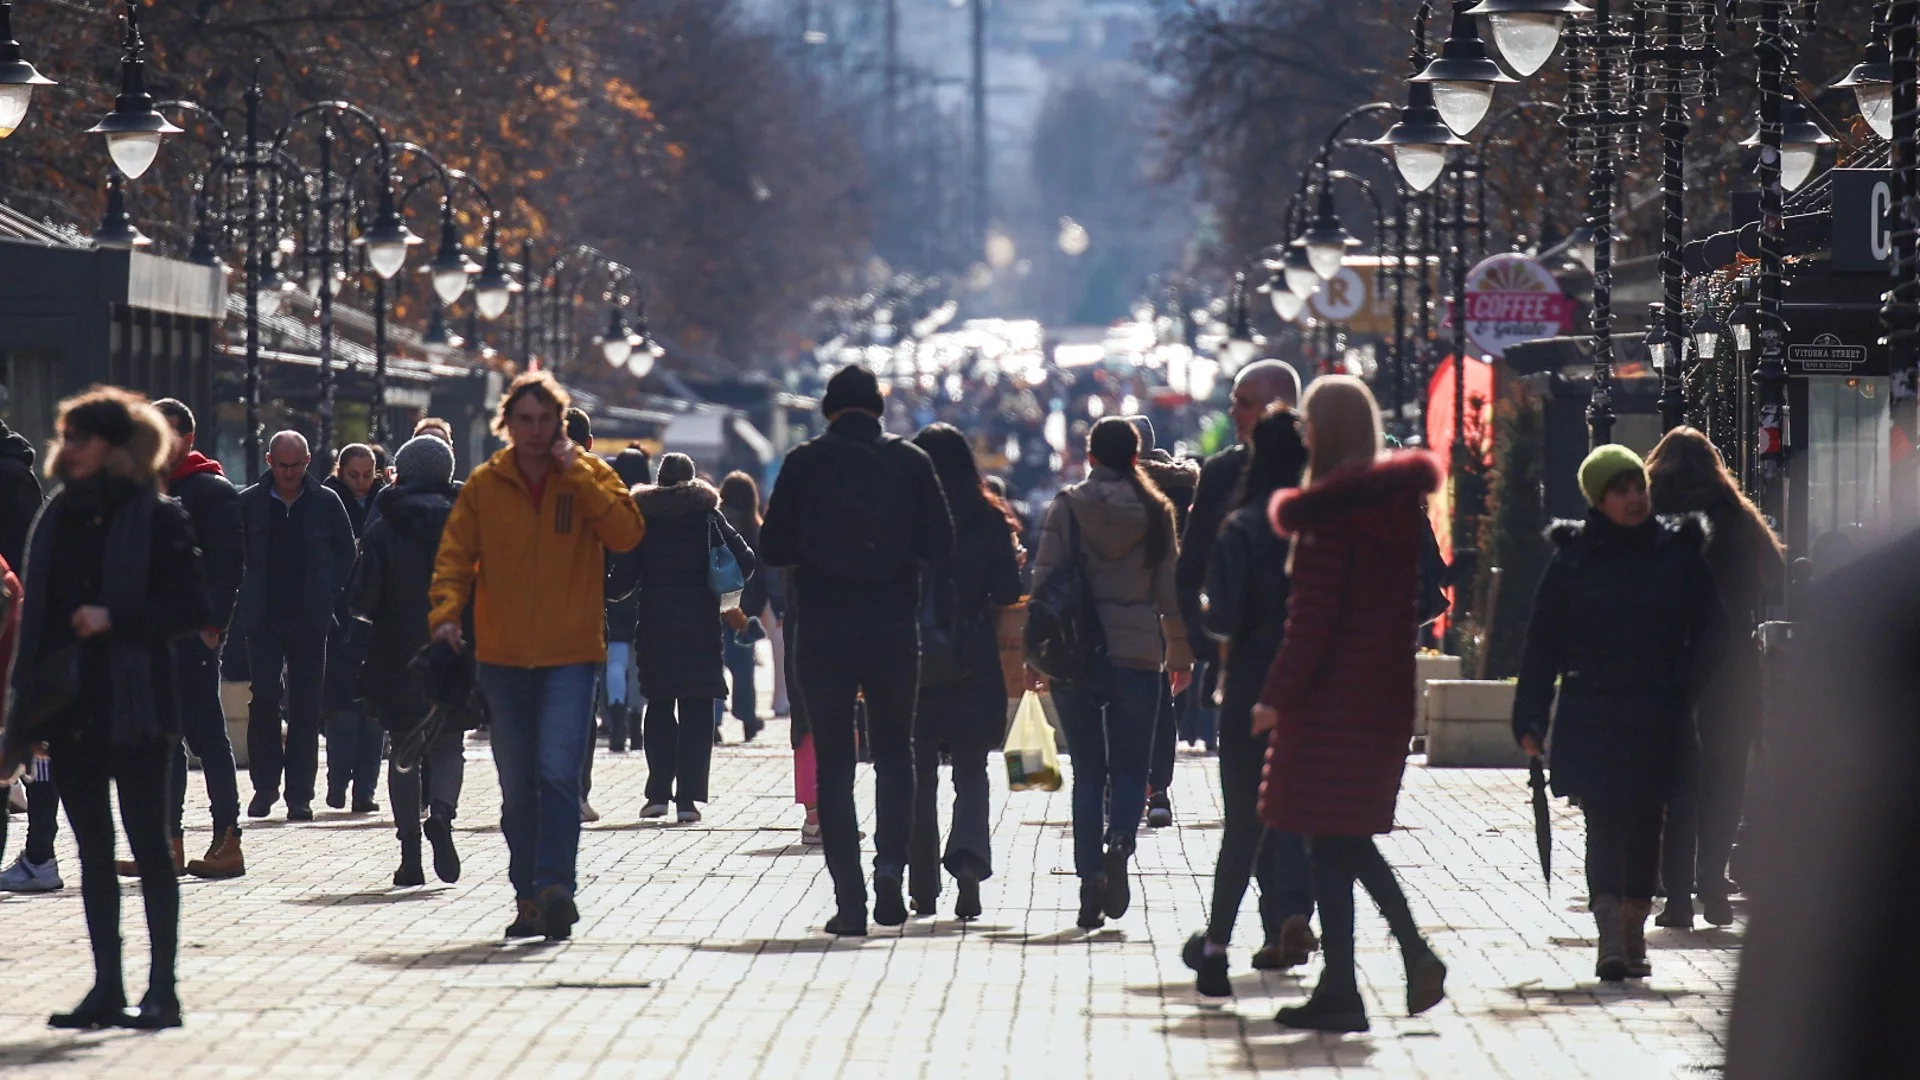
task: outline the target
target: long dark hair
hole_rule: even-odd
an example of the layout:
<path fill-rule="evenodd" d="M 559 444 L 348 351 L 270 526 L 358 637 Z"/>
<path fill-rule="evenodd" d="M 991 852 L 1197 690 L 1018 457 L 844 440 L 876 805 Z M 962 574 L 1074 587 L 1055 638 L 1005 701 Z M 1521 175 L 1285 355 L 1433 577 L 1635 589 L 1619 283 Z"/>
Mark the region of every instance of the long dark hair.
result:
<path fill-rule="evenodd" d="M 1249 442 L 1251 454 L 1243 472 L 1235 505 L 1239 507 L 1254 505 L 1265 507 L 1277 491 L 1298 486 L 1307 463 L 1308 454 L 1301 436 L 1298 415 L 1283 403 L 1277 402 L 1270 406 L 1254 427 Z"/>
<path fill-rule="evenodd" d="M 1088 436 L 1088 455 L 1097 464 L 1115 470 L 1123 475 L 1147 512 L 1145 559 L 1149 567 L 1156 565 L 1174 550 L 1174 531 L 1175 513 L 1172 504 L 1157 488 L 1150 484 L 1137 465 L 1140 443 L 1139 431 L 1126 419 L 1118 416 L 1104 418 L 1095 424 Z"/>
<path fill-rule="evenodd" d="M 730 473 L 723 479 L 719 489 L 719 500 L 723 508 L 731 510 L 744 521 L 748 521 L 757 526 L 761 523 L 759 508 L 759 496 L 756 483 L 748 473 L 737 470 Z"/>
<path fill-rule="evenodd" d="M 1020 523 L 1004 499 L 989 487 L 965 435 L 954 426 L 944 423 L 934 423 L 920 431 L 913 440 L 931 459 L 957 525 L 962 517 L 962 508 L 988 507 L 1005 519 L 1013 535 L 1017 538 L 1021 530 Z"/>

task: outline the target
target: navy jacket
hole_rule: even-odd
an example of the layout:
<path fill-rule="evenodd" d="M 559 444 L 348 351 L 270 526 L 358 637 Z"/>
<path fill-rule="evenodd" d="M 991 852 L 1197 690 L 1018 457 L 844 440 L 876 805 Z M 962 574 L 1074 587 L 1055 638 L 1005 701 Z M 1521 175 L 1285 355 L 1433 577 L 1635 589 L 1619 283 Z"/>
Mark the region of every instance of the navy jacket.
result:
<path fill-rule="evenodd" d="M 332 625 L 339 599 L 353 568 L 357 548 L 350 520 L 341 499 L 310 476 L 304 480 L 304 493 L 293 505 L 293 518 L 307 536 L 307 560 L 304 573 L 305 589 L 300 617 L 316 630 Z M 266 617 L 270 515 L 276 498 L 270 478 L 250 486 L 240 494 L 246 549 L 245 567 L 235 613 L 239 626 L 247 632 L 262 626 Z"/>

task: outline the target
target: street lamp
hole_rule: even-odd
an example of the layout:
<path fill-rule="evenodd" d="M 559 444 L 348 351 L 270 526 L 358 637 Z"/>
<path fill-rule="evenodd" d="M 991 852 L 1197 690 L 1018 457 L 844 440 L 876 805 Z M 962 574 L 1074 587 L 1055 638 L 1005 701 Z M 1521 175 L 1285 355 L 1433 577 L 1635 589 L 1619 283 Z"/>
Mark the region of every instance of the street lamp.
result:
<path fill-rule="evenodd" d="M 1442 119 L 1455 134 L 1463 136 L 1472 132 L 1489 111 L 1496 85 L 1515 82 L 1488 55 L 1475 19 L 1468 11 L 1474 0 L 1455 0 L 1453 20 L 1447 39 L 1443 43 L 1440 57 L 1430 62 L 1412 81 L 1432 84 L 1436 107 Z"/>
<path fill-rule="evenodd" d="M 112 161 L 128 179 L 137 179 L 150 169 L 157 156 L 163 135 L 179 134 L 183 130 L 172 124 L 154 108 L 154 99 L 144 89 L 144 43 L 138 28 L 138 6 L 129 0 L 125 16 L 124 51 L 121 64 L 122 84 L 114 109 L 86 133 L 104 135 Z"/>
<path fill-rule="evenodd" d="M 616 302 L 610 309 L 607 333 L 595 339 L 603 357 L 610 366 L 617 368 L 626 364 L 634 352 L 631 329 L 625 324 L 624 314 Z"/>
<path fill-rule="evenodd" d="M 1843 78 L 1830 85 L 1832 89 L 1852 89 L 1861 114 L 1875 134 L 1882 140 L 1892 142 L 1894 135 L 1894 115 L 1893 94 L 1895 82 L 1888 39 L 1888 3 L 1882 0 L 1874 5 L 1873 20 L 1863 62 L 1854 66 Z"/>
<path fill-rule="evenodd" d="M 390 185 L 382 182 L 379 209 L 371 224 L 353 241 L 355 246 L 364 248 L 370 266 L 382 280 L 392 280 L 404 265 L 410 248 L 421 243 L 421 238 L 411 232 L 400 218 L 395 206 Z"/>
<path fill-rule="evenodd" d="M 23 56 L 23 51 L 13 32 L 11 20 L 11 0 L 0 0 L 0 140 L 10 136 L 23 123 L 35 87 L 55 85 L 54 81 L 43 76 Z"/>
<path fill-rule="evenodd" d="M 1301 238 L 1311 268 L 1320 281 L 1330 281 L 1339 274 L 1349 249 L 1361 243 L 1344 228 L 1335 211 L 1331 177 L 1322 169 L 1318 204 L 1315 219 Z"/>
<path fill-rule="evenodd" d="M 1813 119 L 1807 107 L 1797 98 L 1789 97 L 1780 102 L 1782 132 L 1780 150 L 1779 179 L 1782 189 L 1787 192 L 1797 191 L 1810 176 L 1816 164 L 1819 151 L 1823 146 L 1832 144 L 1833 140 Z M 1740 143 L 1744 148 L 1761 147 L 1763 132 L 1758 130 Z M 1891 99 L 1889 88 L 1889 111 Z"/>
<path fill-rule="evenodd" d="M 444 202 L 439 246 L 434 257 L 421 271 L 429 276 L 433 291 L 443 306 L 451 306 L 465 293 L 471 275 L 480 269 L 467 256 L 458 239 L 450 202 Z"/>
<path fill-rule="evenodd" d="M 1512 69 L 1522 77 L 1532 76 L 1544 66 L 1557 48 L 1568 17 L 1587 13 L 1591 10 L 1576 0 L 1478 0 L 1467 12 L 1485 19 L 1495 46 Z"/>
<path fill-rule="evenodd" d="M 97 247 L 108 249 L 133 250 L 150 245 L 151 241 L 133 223 L 126 209 L 125 200 L 119 177 L 110 174 L 108 180 L 107 208 L 101 224 L 91 237 Z"/>
<path fill-rule="evenodd" d="M 1711 304 L 1703 304 L 1700 313 L 1689 331 L 1693 342 L 1696 356 L 1703 362 L 1712 362 L 1717 354 L 1720 341 L 1727 328 L 1715 317 Z"/>
<path fill-rule="evenodd" d="M 1408 86 L 1408 103 L 1392 127 L 1368 145 L 1386 148 L 1391 152 L 1396 169 L 1407 188 L 1416 193 L 1428 190 L 1438 179 L 1444 169 L 1449 148 L 1469 145 L 1443 121 L 1435 105 L 1434 88 L 1429 83 L 1409 81 Z"/>
<path fill-rule="evenodd" d="M 480 317 L 490 322 L 500 317 L 507 310 L 513 294 L 523 290 L 521 284 L 513 280 L 506 270 L 498 238 L 497 224 L 499 215 L 496 211 L 489 216 L 487 232 L 487 251 L 483 268 L 474 280 L 475 304 Z"/>
<path fill-rule="evenodd" d="M 1231 376 L 1258 358 L 1261 342 L 1253 331 L 1246 293 L 1246 275 L 1243 270 L 1235 273 L 1230 305 L 1230 319 L 1227 339 L 1222 351 L 1222 372 Z"/>

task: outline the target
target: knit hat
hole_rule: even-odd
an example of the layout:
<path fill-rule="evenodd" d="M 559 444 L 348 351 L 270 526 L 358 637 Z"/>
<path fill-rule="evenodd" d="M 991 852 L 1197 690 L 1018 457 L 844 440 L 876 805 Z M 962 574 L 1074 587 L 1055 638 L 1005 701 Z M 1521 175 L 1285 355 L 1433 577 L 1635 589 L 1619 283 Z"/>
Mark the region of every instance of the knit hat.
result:
<path fill-rule="evenodd" d="M 828 381 L 825 395 L 821 403 L 822 413 L 829 418 L 848 408 L 860 409 L 879 416 L 885 413 L 885 404 L 875 375 L 863 365 L 851 364 L 837 371 Z"/>
<path fill-rule="evenodd" d="M 439 437 L 432 435 L 420 435 L 412 438 L 401 447 L 394 458 L 399 481 L 403 483 L 450 483 L 453 477 L 455 462 L 452 449 Z"/>
<path fill-rule="evenodd" d="M 1627 447 L 1617 444 L 1608 444 L 1596 448 L 1583 461 L 1578 473 L 1580 486 L 1590 505 L 1598 507 L 1611 483 L 1623 473 L 1632 472 L 1641 476 L 1644 483 L 1646 475 L 1645 464 L 1639 455 Z"/>

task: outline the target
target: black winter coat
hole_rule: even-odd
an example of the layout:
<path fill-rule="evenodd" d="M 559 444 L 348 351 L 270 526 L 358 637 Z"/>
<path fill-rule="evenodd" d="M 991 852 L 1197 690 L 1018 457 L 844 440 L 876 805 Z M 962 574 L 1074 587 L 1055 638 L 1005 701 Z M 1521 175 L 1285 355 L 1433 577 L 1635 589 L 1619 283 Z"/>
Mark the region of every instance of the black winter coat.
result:
<path fill-rule="evenodd" d="M 927 737 L 946 744 L 991 748 L 1000 745 L 1006 729 L 1007 694 L 1000 664 L 997 636 L 997 608 L 1018 603 L 1022 594 L 1016 542 L 1011 525 L 998 509 L 979 499 L 955 501 L 958 520 L 952 558 L 928 567 L 929 583 L 941 588 L 949 580 L 955 604 L 955 624 L 964 629 L 968 674 L 957 683 L 919 687 L 916 737 Z"/>
<path fill-rule="evenodd" d="M 724 541 L 750 578 L 757 567 L 756 556 L 718 511 L 718 493 L 713 487 L 698 480 L 666 487 L 641 486 L 634 489 L 634 498 L 646 523 L 646 535 L 637 547 L 616 557 L 607 595 L 620 598 L 632 592 L 637 601 L 634 644 L 638 674 L 643 694 L 648 700 L 720 698 L 726 697 L 719 600 L 709 585 L 709 550 Z"/>
<path fill-rule="evenodd" d="M 369 713 L 391 731 L 407 729 L 429 711 L 430 703 L 423 697 L 407 665 L 429 643 L 429 589 L 439 542 L 457 494 L 452 484 L 421 483 L 386 487 L 377 497 L 379 513 L 362 538 L 360 557 L 346 591 L 345 602 L 354 619 L 364 628 L 366 660 L 359 670 L 356 691 Z M 456 721 L 462 728 L 478 727 L 478 715 L 463 715 Z"/>
<path fill-rule="evenodd" d="M 343 480 L 336 475 L 327 477 L 321 484 L 339 498 L 347 513 L 356 541 L 362 536 L 370 520 L 371 510 L 385 485 L 380 479 L 376 479 L 364 504 L 355 499 Z"/>
<path fill-rule="evenodd" d="M 43 489 L 34 468 L 36 454 L 28 440 L 0 423 L 0 557 L 17 570 L 24 569 L 27 535 L 43 501 Z"/>
<path fill-rule="evenodd" d="M 317 629 L 331 625 L 340 595 L 351 572 L 356 553 L 355 538 L 350 520 L 340 499 L 309 476 L 302 495 L 294 504 L 294 518 L 306 534 L 305 594 L 299 616 Z M 270 479 L 253 484 L 239 494 L 246 541 L 246 563 L 235 612 L 237 629 L 248 630 L 262 623 L 266 616 L 270 515 L 276 496 Z"/>
<path fill-rule="evenodd" d="M 1182 532 L 1176 566 L 1176 586 L 1183 619 L 1189 631 L 1189 640 L 1196 657 L 1212 654 L 1201 610 L 1201 593 L 1206 580 L 1211 550 L 1226 519 L 1235 509 L 1234 503 L 1249 455 L 1247 447 L 1236 445 L 1212 455 L 1203 463 Z"/>
<path fill-rule="evenodd" d="M 1206 573 L 1204 630 L 1225 646 L 1220 722 L 1223 730 L 1246 732 L 1251 730 L 1251 710 L 1257 703 L 1269 671 L 1283 641 L 1290 587 L 1286 567 L 1288 544 L 1274 533 L 1264 505 L 1250 505 L 1236 510 L 1224 523 L 1213 543 Z"/>
<path fill-rule="evenodd" d="M 231 624 L 245 564 L 245 539 L 237 488 L 227 479 L 218 464 L 194 451 L 168 482 L 168 493 L 182 505 L 191 519 L 202 559 L 213 626 L 225 631 Z"/>
<path fill-rule="evenodd" d="M 1544 739 L 1551 727 L 1550 761 L 1554 794 L 1590 801 L 1664 803 L 1674 798 L 1698 751 L 1693 707 L 1724 642 L 1726 619 L 1704 551 L 1709 533 L 1703 517 L 1655 518 L 1626 530 L 1592 510 L 1583 522 L 1557 522 L 1548 532 L 1557 548 L 1539 586 L 1525 644 L 1512 721 L 1515 740 L 1528 733 Z M 1555 680 L 1560 680 L 1558 709 L 1554 710 Z"/>
<path fill-rule="evenodd" d="M 807 620 L 855 620 L 910 624 L 914 621 L 920 598 L 919 565 L 949 558 L 954 540 L 952 519 L 930 457 L 908 440 L 884 439 L 880 421 L 871 415 L 850 410 L 837 415 L 826 434 L 798 446 L 787 456 L 776 482 L 762 529 L 761 557 L 769 566 L 794 569 L 791 596 L 799 597 L 799 616 Z M 802 523 L 815 492 L 846 454 L 865 452 L 843 444 L 846 440 L 883 444 L 881 451 L 903 481 L 911 503 L 911 524 L 904 540 L 905 554 L 892 578 L 883 582 L 857 581 L 802 562 Z"/>

